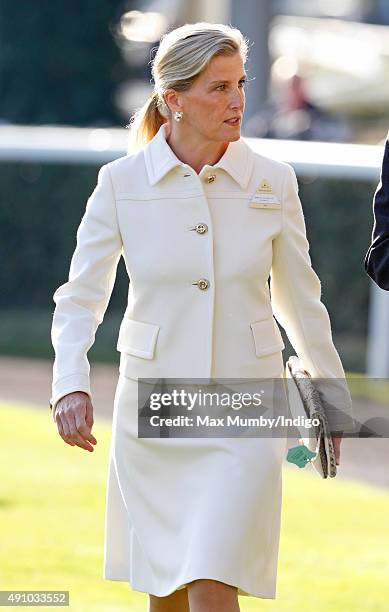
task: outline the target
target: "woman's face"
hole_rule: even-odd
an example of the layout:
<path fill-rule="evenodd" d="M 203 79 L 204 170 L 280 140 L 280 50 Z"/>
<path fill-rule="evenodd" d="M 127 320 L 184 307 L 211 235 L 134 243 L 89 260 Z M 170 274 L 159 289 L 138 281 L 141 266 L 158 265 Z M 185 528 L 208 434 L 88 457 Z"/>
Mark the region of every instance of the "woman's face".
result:
<path fill-rule="evenodd" d="M 239 139 L 243 112 L 245 105 L 245 83 L 246 75 L 242 58 L 239 52 L 231 56 L 220 55 L 213 58 L 206 69 L 196 79 L 189 90 L 182 92 L 176 92 L 176 97 L 172 91 L 171 101 L 175 101 L 174 108 L 170 105 L 173 111 L 179 110 L 183 111 L 183 119 L 179 124 L 180 132 L 185 130 L 186 135 L 193 130 L 197 139 L 200 134 L 205 140 L 214 141 L 233 141 Z M 234 117 L 237 121 L 231 122 Z"/>

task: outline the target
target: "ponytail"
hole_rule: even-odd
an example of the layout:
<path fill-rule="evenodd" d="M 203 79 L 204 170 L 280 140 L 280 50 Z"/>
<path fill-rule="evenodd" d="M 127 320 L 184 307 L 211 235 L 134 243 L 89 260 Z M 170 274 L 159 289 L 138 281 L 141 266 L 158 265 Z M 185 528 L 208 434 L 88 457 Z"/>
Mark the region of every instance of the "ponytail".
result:
<path fill-rule="evenodd" d="M 164 118 L 159 109 L 158 102 L 158 92 L 153 92 L 146 101 L 143 106 L 134 113 L 130 120 L 128 127 L 129 129 L 128 152 L 141 148 L 145 145 L 155 136 L 162 124 L 166 122 L 166 118 Z"/>

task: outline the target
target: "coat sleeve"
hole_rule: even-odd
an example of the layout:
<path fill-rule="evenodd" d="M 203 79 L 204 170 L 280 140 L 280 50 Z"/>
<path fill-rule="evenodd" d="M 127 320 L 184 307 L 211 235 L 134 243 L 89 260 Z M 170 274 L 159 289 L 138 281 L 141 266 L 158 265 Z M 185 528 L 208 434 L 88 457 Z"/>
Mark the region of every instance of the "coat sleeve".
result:
<path fill-rule="evenodd" d="M 379 287 L 385 290 L 389 290 L 389 133 L 388 135 L 385 147 L 380 180 L 373 201 L 373 213 L 374 221 L 371 239 L 371 243 L 365 256 L 364 264 L 366 272 Z"/>
<path fill-rule="evenodd" d="M 51 338 L 55 353 L 53 369 L 52 394 L 50 401 L 53 416 L 56 403 L 65 395 L 74 391 L 84 391 L 92 398 L 89 379 L 90 365 L 87 356 L 88 351 L 94 343 L 96 330 L 102 321 L 110 299 L 116 276 L 117 267 L 122 251 L 122 241 L 118 225 L 115 200 L 108 164 L 100 168 L 96 185 L 86 204 L 85 211 L 77 230 L 76 247 L 71 260 L 68 280 L 56 289 L 53 298 L 56 305 L 53 315 L 51 331 Z"/>
<path fill-rule="evenodd" d="M 352 403 L 340 357 L 333 343 L 331 326 L 328 312 L 321 299 L 321 283 L 311 264 L 303 210 L 299 196 L 297 179 L 293 168 L 286 163 L 282 200 L 282 211 L 283 219 L 281 231 L 273 241 L 273 257 L 270 284 L 272 307 L 275 317 L 284 329 L 297 355 L 301 359 L 304 368 L 310 373 L 321 393 L 332 432 L 339 430 L 349 431 L 354 429 L 351 417 Z"/>

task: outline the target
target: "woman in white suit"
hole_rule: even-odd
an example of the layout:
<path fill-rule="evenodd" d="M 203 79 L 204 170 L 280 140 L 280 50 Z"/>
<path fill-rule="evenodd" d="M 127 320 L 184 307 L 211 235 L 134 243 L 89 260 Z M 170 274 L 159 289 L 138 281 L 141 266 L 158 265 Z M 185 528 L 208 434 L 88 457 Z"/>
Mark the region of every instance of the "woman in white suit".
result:
<path fill-rule="evenodd" d="M 124 258 L 130 281 L 127 307 L 119 331 L 120 370 L 115 398 L 106 505 L 104 578 L 129 582 L 134 589 L 150 594 L 150 610 L 239 611 L 238 595 L 275 599 L 281 504 L 281 466 L 286 454 L 286 439 L 271 437 L 179 437 L 167 439 L 137 436 L 138 378 L 205 379 L 278 379 L 283 376 L 283 340 L 273 313 L 286 332 L 305 368 L 316 378 L 334 378 L 333 392 L 345 374 L 333 343 L 328 313 L 321 299 L 321 284 L 311 265 L 295 173 L 290 166 L 253 152 L 240 135 L 245 99 L 247 41 L 237 29 L 222 25 L 201 23 L 182 26 L 164 36 L 153 61 L 154 92 L 131 122 L 131 135 L 138 148 L 101 168 L 96 188 L 91 195 L 77 233 L 77 244 L 71 263 L 68 281 L 55 290 L 52 338 L 55 353 L 51 405 L 59 433 L 66 443 L 91 451 L 96 441 L 92 433 L 93 413 L 87 354 L 109 303 L 120 255 Z M 338 465 L 340 437 L 334 437 Z M 332 431 L 343 428 L 338 419 Z"/>

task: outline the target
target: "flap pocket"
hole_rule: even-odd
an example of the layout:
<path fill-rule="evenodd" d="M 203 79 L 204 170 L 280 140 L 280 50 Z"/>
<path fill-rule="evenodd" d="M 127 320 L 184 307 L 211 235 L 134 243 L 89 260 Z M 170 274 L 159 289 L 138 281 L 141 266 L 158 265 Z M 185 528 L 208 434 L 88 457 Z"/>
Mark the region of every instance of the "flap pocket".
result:
<path fill-rule="evenodd" d="M 138 321 L 124 316 L 120 326 L 117 344 L 117 350 L 121 352 L 127 353 L 147 359 L 152 359 L 154 355 L 157 337 L 160 327 L 159 325 Z"/>
<path fill-rule="evenodd" d="M 277 352 L 285 348 L 281 333 L 275 320 L 274 317 L 268 318 L 250 323 L 250 327 L 253 335 L 256 356 L 258 357 Z"/>

